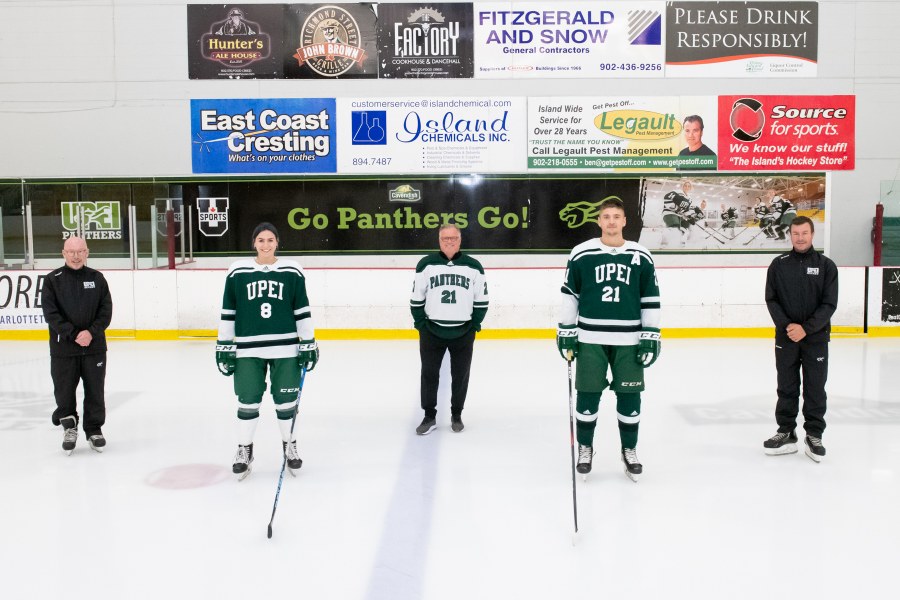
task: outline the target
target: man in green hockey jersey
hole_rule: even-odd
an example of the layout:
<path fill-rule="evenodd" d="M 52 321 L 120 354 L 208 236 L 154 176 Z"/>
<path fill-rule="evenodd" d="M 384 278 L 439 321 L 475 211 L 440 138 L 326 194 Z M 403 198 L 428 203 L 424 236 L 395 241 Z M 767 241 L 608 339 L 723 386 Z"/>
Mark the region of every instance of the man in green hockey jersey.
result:
<path fill-rule="evenodd" d="M 466 400 L 475 335 L 480 329 L 488 308 L 488 291 L 483 267 L 478 260 L 461 252 L 461 231 L 455 224 L 444 224 L 439 229 L 439 252 L 424 257 L 417 265 L 410 305 L 415 328 L 419 331 L 421 367 L 421 407 L 425 413 L 424 419 L 416 429 L 417 435 L 427 435 L 436 428 L 437 396 L 441 364 L 446 353 L 450 352 L 451 390 L 451 430 L 460 433 L 464 428 L 461 416 Z"/>
<path fill-rule="evenodd" d="M 594 433 L 601 394 L 609 386 L 616 393 L 618 425 L 621 445 L 621 457 L 628 477 L 636 482 L 643 469 L 636 455 L 641 406 L 640 392 L 644 390 L 644 369 L 654 363 L 660 352 L 660 296 L 653 260 L 647 249 L 635 242 L 624 240 L 623 231 L 626 222 L 624 204 L 619 198 L 611 198 L 601 203 L 598 221 L 602 235 L 578 245 L 570 253 L 563 285 L 557 344 L 564 359 L 571 361 L 577 358 L 576 387 L 577 436 L 579 447 L 577 471 L 582 474 L 590 473 L 592 466 Z M 607 380 L 607 370 L 612 371 L 612 382 Z"/>
<path fill-rule="evenodd" d="M 216 351 L 217 366 L 224 376 L 234 375 L 234 391 L 238 397 L 239 443 L 232 470 L 242 480 L 250 473 L 253 457 L 253 442 L 268 371 L 288 469 L 292 473 L 303 465 L 297 450 L 292 423 L 297 406 L 301 369 L 312 371 L 318 360 L 318 352 L 302 268 L 296 262 L 275 257 L 279 241 L 277 229 L 270 223 L 260 223 L 252 234 L 252 244 L 257 253 L 255 259 L 243 259 L 232 264 L 226 278 Z"/>

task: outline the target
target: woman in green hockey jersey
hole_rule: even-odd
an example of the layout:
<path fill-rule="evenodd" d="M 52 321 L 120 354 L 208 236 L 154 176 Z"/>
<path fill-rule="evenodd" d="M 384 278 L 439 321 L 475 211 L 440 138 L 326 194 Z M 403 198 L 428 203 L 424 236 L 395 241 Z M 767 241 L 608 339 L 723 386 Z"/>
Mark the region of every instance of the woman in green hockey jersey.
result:
<path fill-rule="evenodd" d="M 591 472 L 594 433 L 601 394 L 609 386 L 616 393 L 618 426 L 621 445 L 621 456 L 627 476 L 636 482 L 643 469 L 636 453 L 641 407 L 640 392 L 644 390 L 644 369 L 655 361 L 660 351 L 660 297 L 653 259 L 645 247 L 622 237 L 626 221 L 623 201 L 612 197 L 601 204 L 598 220 L 602 235 L 578 245 L 570 253 L 563 285 L 557 342 L 561 354 L 567 360 L 577 359 L 575 387 L 577 391 L 576 412 L 579 453 L 577 472 L 584 474 Z M 612 382 L 607 380 L 607 370 L 612 371 Z"/>
<path fill-rule="evenodd" d="M 263 222 L 253 230 L 252 245 L 257 254 L 255 258 L 239 260 L 231 265 L 226 278 L 216 351 L 218 369 L 225 376 L 234 375 L 234 390 L 238 398 L 239 443 L 232 470 L 241 480 L 249 474 L 253 460 L 253 442 L 268 371 L 287 466 L 292 473 L 302 465 L 291 429 L 293 416 L 297 408 L 301 368 L 311 371 L 317 363 L 318 353 L 303 271 L 298 263 L 276 257 L 279 240 L 278 232 L 272 224 Z"/>

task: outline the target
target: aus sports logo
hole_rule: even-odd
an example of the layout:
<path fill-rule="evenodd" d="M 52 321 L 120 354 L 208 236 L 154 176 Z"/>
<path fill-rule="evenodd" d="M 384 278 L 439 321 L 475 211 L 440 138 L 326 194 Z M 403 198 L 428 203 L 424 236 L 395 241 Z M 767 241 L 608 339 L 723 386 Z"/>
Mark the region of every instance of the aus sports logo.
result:
<path fill-rule="evenodd" d="M 80 233 L 84 239 L 121 239 L 122 233 L 121 207 L 119 201 L 79 202 L 61 202 L 61 221 L 64 229 L 63 240 Z"/>
<path fill-rule="evenodd" d="M 559 213 L 560 219 L 567 223 L 568 228 L 573 229 L 589 223 L 595 223 L 600 213 L 600 206 L 605 200 L 614 199 L 622 200 L 617 196 L 610 196 L 594 202 L 581 201 L 567 204 Z"/>
<path fill-rule="evenodd" d="M 211 237 L 221 237 L 227 232 L 229 223 L 228 214 L 229 199 L 226 197 L 197 198 L 198 223 L 200 231 L 204 236 Z"/>

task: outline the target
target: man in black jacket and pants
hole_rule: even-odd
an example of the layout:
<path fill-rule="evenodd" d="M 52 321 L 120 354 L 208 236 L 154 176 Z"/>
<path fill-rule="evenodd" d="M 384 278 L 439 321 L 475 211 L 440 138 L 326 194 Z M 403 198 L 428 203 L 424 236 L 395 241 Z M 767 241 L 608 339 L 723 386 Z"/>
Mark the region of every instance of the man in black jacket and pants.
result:
<path fill-rule="evenodd" d="M 105 407 L 104 390 L 107 349 L 105 331 L 110 324 L 112 313 L 112 300 L 106 280 L 100 272 L 86 266 L 88 250 L 85 240 L 78 237 L 70 237 L 65 241 L 63 253 L 66 265 L 48 274 L 44 281 L 41 299 L 44 316 L 49 326 L 50 338 L 51 370 L 57 407 L 52 416 L 52 424 L 64 426 L 63 449 L 69 456 L 76 447 L 78 418 L 75 393 L 80 380 L 84 382 L 83 429 L 92 449 L 101 453 L 106 444 L 101 429 L 105 422 Z"/>
<path fill-rule="evenodd" d="M 813 248 L 814 224 L 808 217 L 799 216 L 793 219 L 789 228 L 793 249 L 775 259 L 768 269 L 765 296 L 768 309 L 776 328 L 775 348 L 776 352 L 777 388 L 776 420 L 779 432 L 764 442 L 765 453 L 772 455 L 795 453 L 798 439 L 795 432 L 799 404 L 801 375 L 803 384 L 803 407 L 806 454 L 817 463 L 826 455 L 822 437 L 825 427 L 826 398 L 825 387 L 828 369 L 828 344 L 831 330 L 830 319 L 837 307 L 838 295 L 838 272 L 834 262 Z"/>

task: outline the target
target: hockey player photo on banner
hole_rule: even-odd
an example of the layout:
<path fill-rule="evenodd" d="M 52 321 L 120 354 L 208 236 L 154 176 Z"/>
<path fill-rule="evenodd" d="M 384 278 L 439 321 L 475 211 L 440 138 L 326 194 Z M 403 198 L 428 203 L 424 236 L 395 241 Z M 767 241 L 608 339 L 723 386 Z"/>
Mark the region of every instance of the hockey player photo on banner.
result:
<path fill-rule="evenodd" d="M 377 78 L 378 62 L 376 39 L 376 14 L 372 3 L 352 4 L 287 4 L 284 15 L 284 37 L 283 60 L 284 78 L 291 79 Z"/>
<path fill-rule="evenodd" d="M 826 181 L 823 174 L 796 175 L 795 174 L 736 177 L 732 176 L 645 178 L 642 183 L 641 198 L 643 221 L 640 243 L 651 250 L 674 253 L 695 252 L 783 252 L 790 248 L 789 224 L 796 216 L 807 216 L 815 222 L 824 224 L 826 215 Z"/>
<path fill-rule="evenodd" d="M 187 10 L 189 79 L 279 79 L 283 77 L 281 57 L 284 6 L 280 4 L 244 4 L 232 5 L 210 4 L 189 4 Z"/>

